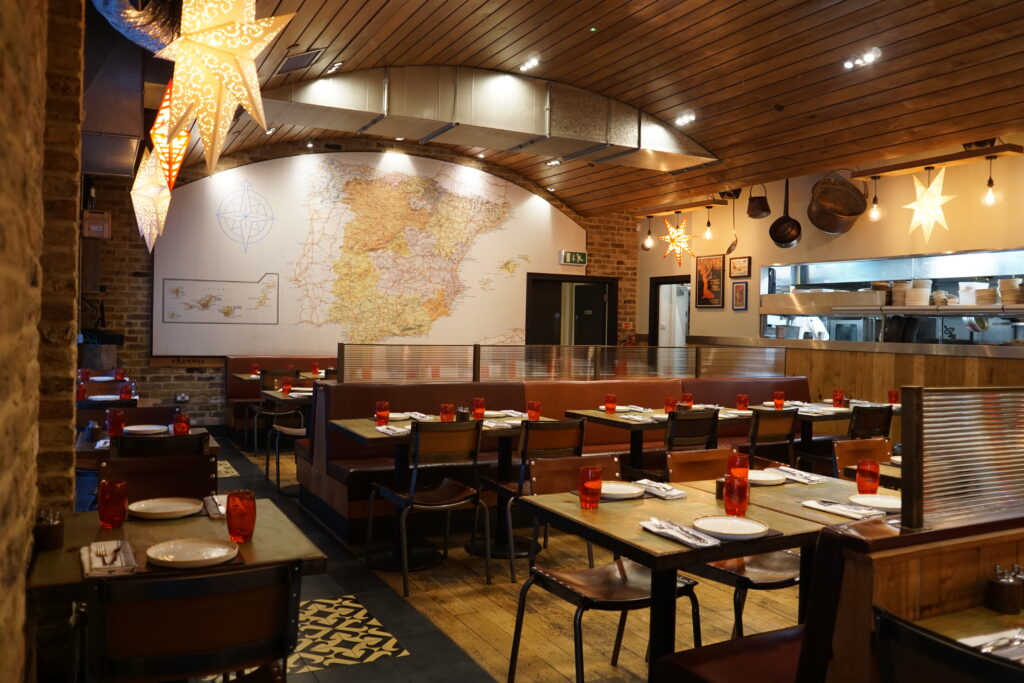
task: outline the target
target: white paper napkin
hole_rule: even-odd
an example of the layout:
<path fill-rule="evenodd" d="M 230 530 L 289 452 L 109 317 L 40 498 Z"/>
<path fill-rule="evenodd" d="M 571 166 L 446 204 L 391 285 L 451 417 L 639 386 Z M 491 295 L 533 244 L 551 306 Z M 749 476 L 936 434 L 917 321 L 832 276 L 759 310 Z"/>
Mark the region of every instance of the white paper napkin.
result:
<path fill-rule="evenodd" d="M 811 473 L 802 471 L 790 467 L 782 466 L 777 468 L 766 468 L 766 471 L 772 471 L 783 474 L 790 481 L 808 485 L 825 484 L 829 478 Z"/>
<path fill-rule="evenodd" d="M 657 482 L 647 479 L 643 479 L 633 482 L 644 487 L 645 491 L 650 494 L 663 499 L 679 499 L 688 497 L 686 492 L 675 488 L 666 483 Z"/>
<path fill-rule="evenodd" d="M 506 422 L 491 420 L 483 420 L 483 426 L 492 429 L 511 429 L 512 425 Z"/>
<path fill-rule="evenodd" d="M 512 409 L 501 410 L 501 412 L 508 417 L 527 417 L 527 413 Z"/>
<path fill-rule="evenodd" d="M 826 504 L 818 500 L 804 500 L 801 505 L 817 510 L 858 520 L 884 516 L 885 512 L 872 508 L 850 504 Z"/>
<path fill-rule="evenodd" d="M 660 536 L 674 540 L 689 547 L 698 548 L 714 547 L 721 544 L 720 540 L 697 531 L 691 527 L 680 525 L 665 521 L 660 521 L 653 518 L 649 521 L 642 521 L 638 523 L 645 530 Z"/>
<path fill-rule="evenodd" d="M 638 423 L 651 423 L 655 421 L 652 418 L 641 415 L 633 414 L 624 414 L 620 416 L 622 419 L 627 420 Z"/>
<path fill-rule="evenodd" d="M 94 446 L 94 449 L 110 449 L 110 438 L 102 438 L 97 441 Z"/>
<path fill-rule="evenodd" d="M 80 556 L 85 577 L 89 578 L 133 574 L 137 569 L 135 558 L 129 543 L 125 541 L 112 540 L 95 542 L 80 549 Z M 101 557 L 97 552 L 101 547 L 106 553 L 105 557 Z"/>
<path fill-rule="evenodd" d="M 638 412 L 644 412 L 647 410 L 643 407 L 638 405 L 636 405 L 631 404 L 626 406 L 627 409 L 631 411 Z"/>
<path fill-rule="evenodd" d="M 204 497 L 203 501 L 208 515 L 212 519 L 218 519 L 226 517 L 226 508 L 227 494 L 216 494 L 218 495 Z"/>
<path fill-rule="evenodd" d="M 429 415 L 419 412 L 409 412 L 408 414 L 410 418 L 420 421 L 426 421 L 430 419 Z"/>
<path fill-rule="evenodd" d="M 390 425 L 375 426 L 375 430 L 391 436 L 397 436 L 410 434 L 411 426 L 402 427 L 398 427 Z"/>

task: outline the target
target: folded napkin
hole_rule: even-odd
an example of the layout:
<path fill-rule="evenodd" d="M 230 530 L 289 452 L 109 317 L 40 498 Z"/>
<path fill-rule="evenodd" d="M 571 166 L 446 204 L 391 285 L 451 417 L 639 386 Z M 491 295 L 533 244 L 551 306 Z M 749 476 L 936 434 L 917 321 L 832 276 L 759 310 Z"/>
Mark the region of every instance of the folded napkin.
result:
<path fill-rule="evenodd" d="M 666 483 L 657 482 L 647 479 L 643 479 L 633 482 L 644 487 L 645 491 L 650 494 L 663 499 L 679 499 L 688 497 L 686 492 L 675 488 Z"/>
<path fill-rule="evenodd" d="M 227 494 L 216 494 L 218 495 L 204 497 L 203 500 L 208 516 L 212 519 L 218 519 L 226 517 L 226 508 Z"/>
<path fill-rule="evenodd" d="M 630 404 L 625 407 L 630 411 L 639 412 L 645 412 L 646 410 L 644 407 L 637 405 Z"/>
<path fill-rule="evenodd" d="M 419 421 L 426 421 L 430 419 L 429 415 L 419 412 L 409 412 L 408 414 L 410 418 Z"/>
<path fill-rule="evenodd" d="M 801 505 L 817 510 L 858 520 L 884 516 L 885 512 L 870 507 L 857 505 L 850 503 L 845 504 L 819 500 L 804 500 Z"/>
<path fill-rule="evenodd" d="M 667 521 L 652 518 L 648 521 L 638 522 L 642 528 L 650 532 L 694 548 L 701 548 L 712 547 L 720 545 L 721 541 L 687 526 L 680 525 Z"/>
<path fill-rule="evenodd" d="M 376 426 L 375 429 L 380 432 L 392 436 L 408 435 L 411 430 L 411 426 L 401 427 L 397 427 L 390 425 L 383 425 L 381 426 Z"/>
<path fill-rule="evenodd" d="M 94 449 L 110 449 L 110 438 L 102 438 L 95 442 Z"/>
<path fill-rule="evenodd" d="M 508 417 L 527 417 L 527 413 L 519 411 L 512 409 L 505 410 L 500 411 Z"/>
<path fill-rule="evenodd" d="M 781 466 L 776 468 L 766 468 L 766 471 L 773 471 L 783 474 L 790 481 L 808 485 L 822 484 L 826 482 L 828 478 L 822 476 L 785 466 Z"/>
<path fill-rule="evenodd" d="M 483 426 L 492 429 L 511 429 L 512 425 L 506 422 L 491 420 L 483 420 Z"/>
<path fill-rule="evenodd" d="M 89 578 L 132 574 L 136 572 L 137 566 L 133 552 L 128 542 L 112 540 L 95 542 L 80 549 L 80 556 L 85 577 Z"/>
<path fill-rule="evenodd" d="M 651 423 L 655 420 L 646 416 L 634 414 L 624 414 L 620 416 L 622 419 L 627 420 L 638 423 Z"/>

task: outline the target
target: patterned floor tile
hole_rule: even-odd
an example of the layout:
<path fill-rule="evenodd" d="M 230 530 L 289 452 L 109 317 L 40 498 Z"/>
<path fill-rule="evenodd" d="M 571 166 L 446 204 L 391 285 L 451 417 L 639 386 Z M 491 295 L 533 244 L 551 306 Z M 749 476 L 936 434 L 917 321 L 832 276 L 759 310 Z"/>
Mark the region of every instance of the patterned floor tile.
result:
<path fill-rule="evenodd" d="M 410 653 L 402 648 L 393 635 L 385 631 L 381 623 L 351 594 L 336 598 L 326 598 L 303 601 L 300 605 L 300 619 L 298 645 L 288 661 L 288 675 L 321 670 L 332 666 L 360 664 L 375 661 L 383 657 L 406 657 Z"/>

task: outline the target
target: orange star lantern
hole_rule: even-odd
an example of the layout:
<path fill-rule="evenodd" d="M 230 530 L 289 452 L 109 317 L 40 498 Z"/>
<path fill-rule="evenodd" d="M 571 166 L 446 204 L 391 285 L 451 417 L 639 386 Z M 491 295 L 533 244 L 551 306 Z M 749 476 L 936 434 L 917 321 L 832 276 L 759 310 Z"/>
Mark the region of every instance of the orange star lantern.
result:
<path fill-rule="evenodd" d="M 172 191 L 186 153 L 190 135 L 187 127 L 183 127 L 176 135 L 170 135 L 171 124 L 170 112 L 173 88 L 173 78 L 168 84 L 153 127 L 150 132 L 154 150 L 167 182 L 168 189 Z"/>
<path fill-rule="evenodd" d="M 683 254 L 687 253 L 693 258 L 695 255 L 690 244 L 691 236 L 686 233 L 686 219 L 682 220 L 678 225 L 673 226 L 666 216 L 664 220 L 669 234 L 659 237 L 668 244 L 663 258 L 667 257 L 670 253 L 674 253 L 677 261 L 677 265 L 682 266 Z"/>

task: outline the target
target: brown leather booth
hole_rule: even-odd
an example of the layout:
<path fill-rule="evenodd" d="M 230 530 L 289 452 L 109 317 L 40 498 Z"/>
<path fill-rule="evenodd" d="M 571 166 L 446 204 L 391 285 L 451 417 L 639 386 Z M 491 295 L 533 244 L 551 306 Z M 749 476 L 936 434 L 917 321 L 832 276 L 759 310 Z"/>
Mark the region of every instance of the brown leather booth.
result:
<path fill-rule="evenodd" d="M 682 391 L 693 394 L 695 403 L 712 404 L 735 407 L 737 394 L 748 394 L 750 406 L 758 406 L 767 401 L 772 401 L 774 391 L 784 391 L 787 400 L 810 401 L 810 394 L 807 378 L 803 376 L 785 377 L 727 378 L 706 378 L 684 379 Z M 749 423 L 731 424 L 727 421 L 720 421 L 718 430 L 720 447 L 731 446 L 747 441 Z"/>

